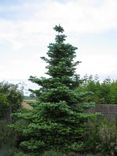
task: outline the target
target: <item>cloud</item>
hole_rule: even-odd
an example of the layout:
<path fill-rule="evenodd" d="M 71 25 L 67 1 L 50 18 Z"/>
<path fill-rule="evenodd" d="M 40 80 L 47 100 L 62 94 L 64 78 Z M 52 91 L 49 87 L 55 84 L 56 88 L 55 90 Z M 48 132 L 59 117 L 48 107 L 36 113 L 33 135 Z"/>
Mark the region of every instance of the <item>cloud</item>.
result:
<path fill-rule="evenodd" d="M 65 28 L 66 32 L 72 36 L 73 42 L 77 43 L 78 39 L 78 35 L 80 36 L 88 34 L 88 35 L 93 34 L 93 35 L 102 34 L 111 30 L 117 30 L 117 1 L 115 0 L 70 0 L 42 0 L 44 1 L 38 0 L 22 0 L 21 3 L 16 3 L 12 2 L 10 6 L 5 4 L 0 4 L 0 43 L 4 44 L 7 47 L 9 55 L 13 55 L 13 58 L 9 57 L 5 63 L 1 65 L 2 73 L 4 73 L 4 77 L 8 77 L 8 78 L 12 77 L 16 78 L 17 77 L 27 78 L 30 74 L 34 75 L 38 74 L 39 69 L 39 76 L 44 70 L 44 64 L 39 59 L 39 57 L 44 55 L 47 51 L 47 44 L 53 41 L 54 35 L 52 28 L 55 24 L 61 24 Z M 89 54 L 89 60 L 86 55 L 86 57 L 81 57 L 81 61 L 83 58 L 83 65 L 81 65 L 80 72 L 85 74 L 87 70 L 94 72 L 96 67 L 96 71 L 102 73 L 105 71 L 105 74 L 109 72 L 114 71 L 115 73 L 116 68 L 117 64 L 111 64 L 111 67 L 109 69 L 109 64 L 107 68 L 106 67 L 109 60 L 105 61 L 105 55 L 103 56 L 99 66 L 97 66 L 98 60 L 96 63 L 96 56 L 91 54 Z M 84 56 L 87 50 L 87 46 L 84 50 L 81 46 L 82 49 L 80 49 Z M 108 47 L 105 47 L 104 51 L 108 51 Z M 105 62 L 105 66 L 102 67 L 103 61 Z M 112 61 L 113 56 L 111 56 L 111 61 L 114 62 L 117 60 Z M 91 51 L 91 47 L 90 46 L 88 53 Z M 94 69 L 91 64 L 95 64 Z M 95 54 L 99 52 L 95 50 Z M 90 60 L 92 63 L 88 64 Z M 96 45 L 95 49 L 99 46 Z M 103 53 L 102 49 L 99 50 Z M 109 50 L 108 53 L 112 53 Z M 99 60 L 99 54 L 97 57 Z M 9 61 L 10 58 L 13 61 Z M 8 74 L 12 72 L 12 75 Z M 91 52 L 93 53 L 94 48 Z M 107 57 L 110 58 L 110 55 Z M 85 68 L 89 67 L 89 69 Z M 94 62 L 91 61 L 94 60 Z M 38 61 L 38 63 L 35 62 Z"/>
<path fill-rule="evenodd" d="M 69 1 L 65 3 L 61 3 L 58 1 L 47 0 L 42 3 L 39 2 L 41 1 L 30 2 L 32 1 L 23 4 L 19 6 L 13 6 L 4 8 L 8 13 L 11 11 L 15 14 L 17 14 L 17 19 L 14 20 L 16 21 L 2 19 L 1 21 L 0 19 L 0 27 L 2 27 L 2 30 L 6 31 L 7 34 L 9 30 L 10 35 L 11 34 L 15 33 L 24 33 L 25 31 L 25 34 L 35 32 L 35 33 L 42 32 L 48 33 L 53 25 L 60 23 L 64 25 L 68 31 L 75 31 L 81 33 L 97 33 L 102 32 L 109 29 L 117 28 L 117 18 L 116 13 L 117 1 L 115 0 L 102 0 L 103 2 L 101 6 L 95 7 L 92 5 L 90 5 L 94 2 L 91 0 L 83 0 Z M 18 15 L 23 12 L 22 16 L 18 16 Z M 25 16 L 25 20 L 22 20 L 23 16 Z"/>
<path fill-rule="evenodd" d="M 26 1 L 20 5 L 10 6 L 8 9 L 8 6 L 5 6 L 5 11 L 6 9 L 8 14 L 11 11 L 15 14 L 17 15 L 15 19 L 0 19 L 0 34 L 1 32 L 0 40 L 9 41 L 15 48 L 19 48 L 28 43 L 25 42 L 32 42 L 30 43 L 35 44 L 40 40 L 38 39 L 44 36 L 45 41 L 50 39 L 48 38 L 47 40 L 47 36 L 49 37 L 50 34 L 52 34 L 51 30 L 54 25 L 59 23 L 62 24 L 67 32 L 74 32 L 79 34 L 94 33 L 102 33 L 109 30 L 113 29 L 117 29 L 117 15 L 116 17 L 117 11 L 117 1 L 115 0 L 103 0 L 103 4 L 101 1 L 100 5 L 92 0 L 80 0 L 66 1 L 66 3 L 62 3 L 58 0 L 59 1 L 51 0 L 46 0 L 42 2 L 40 1 L 31 1 L 31 0 L 28 2 Z M 24 21 L 23 16 L 25 16 L 25 20 Z"/>

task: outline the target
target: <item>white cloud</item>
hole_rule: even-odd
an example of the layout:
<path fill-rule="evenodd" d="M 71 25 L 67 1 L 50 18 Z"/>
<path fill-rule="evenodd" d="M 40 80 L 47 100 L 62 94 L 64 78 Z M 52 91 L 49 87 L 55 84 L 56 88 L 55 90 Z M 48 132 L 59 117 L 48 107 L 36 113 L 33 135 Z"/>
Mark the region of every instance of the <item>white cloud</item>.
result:
<path fill-rule="evenodd" d="M 38 42 L 39 38 L 40 38 L 45 34 L 46 34 L 44 39 L 49 40 L 46 36 L 46 35 L 51 34 L 51 30 L 54 25 L 59 23 L 63 25 L 68 32 L 85 33 L 100 33 L 113 29 L 117 29 L 117 15 L 116 17 L 117 11 L 117 1 L 115 0 L 101 0 L 104 2 L 100 5 L 98 6 L 94 5 L 94 1 L 90 0 L 75 0 L 66 2 L 65 4 L 58 1 L 51 0 L 47 0 L 42 3 L 39 2 L 41 1 L 34 1 L 37 3 L 31 2 L 33 3 L 25 3 L 21 6 L 16 7 L 11 7 L 11 10 L 15 10 L 16 14 L 18 12 L 22 12 L 22 10 L 25 10 L 24 15 L 24 17 L 26 12 L 31 14 L 30 18 L 28 17 L 24 20 L 19 19 L 15 20 L 10 20 L 1 19 L 0 22 L 0 32 L 1 34 L 0 39 L 2 40 L 6 40 L 12 43 L 15 47 L 19 47 L 24 45 L 27 40 L 33 41 L 32 42 L 32 44 L 36 44 L 33 42 Z"/>
<path fill-rule="evenodd" d="M 2 8 L 0 7 L 1 10 L 5 9 L 8 13 L 12 11 L 17 14 L 17 18 L 11 19 L 0 18 L 0 42 L 4 43 L 8 47 L 10 48 L 10 53 L 15 57 L 10 59 L 13 61 L 5 61 L 5 63 L 1 65 L 2 69 L 2 73 L 0 77 L 15 78 L 19 77 L 23 78 L 27 78 L 31 74 L 37 75 L 39 70 L 39 76 L 44 70 L 44 64 L 39 59 L 40 56 L 45 55 L 47 49 L 47 45 L 53 40 L 54 34 L 52 28 L 55 24 L 59 24 L 59 23 L 63 25 L 67 33 L 72 34 L 77 34 L 80 36 L 86 34 L 100 34 L 104 32 L 108 32 L 110 30 L 117 29 L 117 1 L 115 0 L 72 0 L 64 1 L 63 3 L 58 0 L 44 0 L 43 2 L 39 0 L 32 0 L 24 2 L 22 5 L 16 6 L 11 6 L 10 8 L 6 7 Z M 113 56 L 106 56 L 107 60 L 104 60 L 105 56 L 101 55 L 100 65 L 98 63 L 97 58 L 99 59 L 100 55 L 94 56 L 96 55 L 89 54 L 89 59 L 81 56 L 81 60 L 84 60 L 80 68 L 82 70 L 79 72 L 84 73 L 88 71 L 94 73 L 96 67 L 96 73 L 103 73 L 107 74 L 109 72 L 115 72 L 117 65 L 115 60 L 113 60 Z M 81 49 L 80 51 L 85 55 L 85 50 L 87 51 L 87 49 Z M 111 58 L 112 64 L 108 65 L 109 58 Z M 73 42 L 79 39 L 72 38 Z M 13 54 L 17 52 L 17 57 Z M 99 50 L 103 52 L 104 48 Z M 95 54 L 98 54 L 98 51 L 95 51 Z M 25 56 L 20 58 L 20 55 Z M 104 66 L 103 60 L 106 64 Z M 105 46 L 105 52 L 107 49 Z M 97 45 L 96 49 L 98 47 L 98 43 Z M 22 17 L 25 16 L 25 18 Z M 107 52 L 110 53 L 110 51 Z"/>
<path fill-rule="evenodd" d="M 87 45 L 83 47 L 81 45 L 80 49 L 80 53 L 77 57 L 77 60 L 81 60 L 83 62 L 78 66 L 77 71 L 77 73 L 81 74 L 82 76 L 86 74 L 91 75 L 99 75 L 100 78 L 107 78 L 108 76 L 113 79 L 117 79 L 117 64 L 116 57 L 117 59 L 116 49 L 112 51 L 111 47 L 110 50 L 106 44 L 106 47 L 98 47 L 98 43 L 95 47 L 92 46 L 91 48 L 90 46 L 88 47 Z"/>

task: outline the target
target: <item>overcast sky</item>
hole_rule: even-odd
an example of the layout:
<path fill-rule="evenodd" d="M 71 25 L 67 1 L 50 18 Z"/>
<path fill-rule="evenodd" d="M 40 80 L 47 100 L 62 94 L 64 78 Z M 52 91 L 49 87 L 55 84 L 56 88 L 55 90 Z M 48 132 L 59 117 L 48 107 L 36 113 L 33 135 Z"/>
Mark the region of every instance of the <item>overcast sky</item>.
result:
<path fill-rule="evenodd" d="M 93 75 L 98 74 L 101 79 L 109 77 L 112 79 L 117 79 L 117 0 L 0 0 L 0 81 L 5 80 L 24 80 L 28 79 L 30 75 L 41 77 L 45 71 L 45 63 L 39 58 L 42 56 L 46 56 L 47 48 L 48 44 L 54 41 L 55 34 L 53 28 L 56 24 L 60 24 L 64 27 L 67 38 L 67 42 L 71 43 L 74 46 L 78 47 L 77 54 L 77 59 L 83 62 L 77 67 L 77 73 L 82 76 L 86 74 L 90 75 L 91 74 Z"/>

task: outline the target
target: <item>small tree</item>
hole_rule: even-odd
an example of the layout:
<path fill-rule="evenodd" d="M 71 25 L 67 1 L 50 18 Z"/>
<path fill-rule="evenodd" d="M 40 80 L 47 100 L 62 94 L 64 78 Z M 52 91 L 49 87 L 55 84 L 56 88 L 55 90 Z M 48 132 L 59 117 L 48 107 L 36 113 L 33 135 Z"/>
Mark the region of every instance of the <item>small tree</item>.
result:
<path fill-rule="evenodd" d="M 11 113 L 15 112 L 21 107 L 21 103 L 23 99 L 23 96 L 21 92 L 20 91 L 19 89 L 18 91 L 18 86 L 16 85 L 3 82 L 1 82 L 0 85 L 0 118 L 11 120 Z"/>
<path fill-rule="evenodd" d="M 43 77 L 39 78 L 31 76 L 30 79 L 32 82 L 38 84 L 40 87 L 40 89 L 32 91 L 34 92 L 38 98 L 38 102 L 35 104 L 33 109 L 29 111 L 27 110 L 21 113 L 16 114 L 17 118 L 21 120 L 15 124 L 14 127 L 19 136 L 18 142 L 18 146 L 27 152 L 37 153 L 46 151 L 51 150 L 59 151 L 65 153 L 72 151 L 76 152 L 77 151 L 83 151 L 89 148 L 87 145 L 87 129 L 86 124 L 89 119 L 94 117 L 94 114 L 86 113 L 86 109 L 90 108 L 90 103 L 84 103 L 83 100 L 84 94 L 75 92 L 75 88 L 79 85 L 80 79 L 79 81 L 79 76 L 75 74 L 76 65 L 80 63 L 79 61 L 73 62 L 76 55 L 75 51 L 77 48 L 65 42 L 66 36 L 63 34 L 64 30 L 60 25 L 53 28 L 58 33 L 55 39 L 55 43 L 49 44 L 48 49 L 49 49 L 47 53 L 48 58 L 42 57 L 42 59 L 48 63 L 47 69 L 48 69 L 47 73 L 50 77 L 48 78 Z"/>

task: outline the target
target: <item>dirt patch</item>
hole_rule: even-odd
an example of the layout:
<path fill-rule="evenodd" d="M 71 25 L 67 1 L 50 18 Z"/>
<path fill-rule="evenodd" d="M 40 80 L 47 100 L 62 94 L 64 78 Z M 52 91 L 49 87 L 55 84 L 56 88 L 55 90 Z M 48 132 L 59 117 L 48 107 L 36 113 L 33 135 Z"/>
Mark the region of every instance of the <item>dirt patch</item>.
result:
<path fill-rule="evenodd" d="M 33 108 L 29 105 L 31 104 L 29 104 L 25 101 L 23 101 L 21 105 L 23 106 L 21 107 L 27 109 L 31 110 Z"/>

